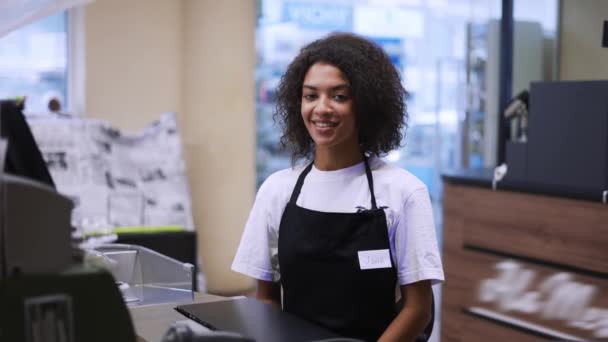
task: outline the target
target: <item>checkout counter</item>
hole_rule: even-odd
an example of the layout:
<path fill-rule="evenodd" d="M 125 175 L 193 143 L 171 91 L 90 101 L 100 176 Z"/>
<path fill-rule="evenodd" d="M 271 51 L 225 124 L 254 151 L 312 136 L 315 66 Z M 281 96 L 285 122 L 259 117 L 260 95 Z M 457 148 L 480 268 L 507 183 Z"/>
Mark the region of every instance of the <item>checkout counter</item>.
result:
<path fill-rule="evenodd" d="M 566 340 L 570 341 L 607 339 L 608 332 L 608 206 L 598 201 L 574 199 L 529 192 L 525 189 L 505 186 L 494 191 L 491 187 L 492 177 L 489 171 L 455 172 L 444 175 L 444 237 L 443 258 L 447 282 L 443 285 L 441 342 L 468 341 L 513 341 Z"/>
<path fill-rule="evenodd" d="M 443 287 L 441 340 L 445 342 L 565 340 L 569 341 L 608 340 L 608 206 L 606 197 L 608 186 L 608 81 L 562 82 L 532 84 L 530 96 L 530 118 L 529 137 L 526 143 L 507 145 L 507 176 L 499 182 L 494 180 L 494 170 L 464 170 L 444 173 L 444 224 L 443 254 L 446 282 Z"/>
<path fill-rule="evenodd" d="M 319 341 L 330 338 L 334 341 L 354 341 L 349 339 L 337 339 L 335 334 L 268 305 L 249 298 L 228 298 L 196 293 L 196 274 L 193 264 L 179 261 L 145 247 L 128 244 L 100 245 L 82 250 L 72 232 L 71 217 L 74 201 L 57 191 L 22 113 L 22 103 L 15 101 L 0 101 L 0 253 L 0 341 L 54 342 L 99 341 L 155 341 L 176 342 L 214 341 L 236 342 L 273 341 Z M 177 250 L 167 249 L 183 259 L 192 258 L 193 249 Z M 187 242 L 192 236 L 182 235 Z M 151 246 L 155 241 L 148 239 Z"/>
<path fill-rule="evenodd" d="M 141 246 L 118 244 L 101 245 L 85 251 L 84 256 L 70 239 L 71 201 L 47 185 L 21 177 L 0 173 L 0 218 L 0 340 L 36 342 L 114 341 L 215 342 L 293 341 L 298 342 L 317 341 L 339 337 L 322 328 L 253 299 L 244 298 L 227 298 L 194 292 L 194 265 L 183 263 Z"/>

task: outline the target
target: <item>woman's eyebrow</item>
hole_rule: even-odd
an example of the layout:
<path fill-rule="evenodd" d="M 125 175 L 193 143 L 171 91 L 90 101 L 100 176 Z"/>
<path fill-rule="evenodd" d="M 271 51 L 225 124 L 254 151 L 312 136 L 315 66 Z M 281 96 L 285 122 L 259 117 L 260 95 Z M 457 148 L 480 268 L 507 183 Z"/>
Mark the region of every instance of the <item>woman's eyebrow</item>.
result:
<path fill-rule="evenodd" d="M 330 88 L 331 91 L 342 90 L 347 89 L 345 90 L 350 90 L 350 86 L 347 84 L 340 84 Z M 318 88 L 314 86 L 305 84 L 304 83 L 303 88 L 313 90 L 318 90 Z"/>
<path fill-rule="evenodd" d="M 342 84 L 329 88 L 333 91 L 342 90 L 350 90 L 350 86 L 347 84 Z"/>

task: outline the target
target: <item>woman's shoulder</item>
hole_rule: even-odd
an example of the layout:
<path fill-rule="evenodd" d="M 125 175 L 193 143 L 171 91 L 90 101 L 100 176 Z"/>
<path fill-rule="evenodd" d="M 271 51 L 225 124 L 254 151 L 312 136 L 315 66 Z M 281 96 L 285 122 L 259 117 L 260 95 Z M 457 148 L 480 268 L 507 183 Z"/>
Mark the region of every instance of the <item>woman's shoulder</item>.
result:
<path fill-rule="evenodd" d="M 406 169 L 393 165 L 379 158 L 374 158 L 370 166 L 373 172 L 374 178 L 374 182 L 380 185 L 384 185 L 393 190 L 404 194 L 405 195 L 410 194 L 418 190 L 426 189 L 426 185 L 417 177 Z"/>
<path fill-rule="evenodd" d="M 284 193 L 285 189 L 292 189 L 295 184 L 300 173 L 301 173 L 305 166 L 301 165 L 296 165 L 296 166 L 283 169 L 274 172 L 264 180 L 258 192 L 258 196 L 263 195 L 268 196 L 268 195 Z"/>

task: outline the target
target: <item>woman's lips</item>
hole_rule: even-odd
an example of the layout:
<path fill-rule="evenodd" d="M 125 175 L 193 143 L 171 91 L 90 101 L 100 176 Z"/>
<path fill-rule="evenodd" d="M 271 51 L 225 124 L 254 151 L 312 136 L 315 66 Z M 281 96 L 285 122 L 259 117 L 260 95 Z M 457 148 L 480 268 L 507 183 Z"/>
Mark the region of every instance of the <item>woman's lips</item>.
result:
<path fill-rule="evenodd" d="M 336 122 L 322 121 L 313 121 L 313 125 L 316 127 L 322 128 L 333 127 L 337 126 L 337 124 Z"/>
<path fill-rule="evenodd" d="M 320 133 L 329 133 L 333 131 L 336 126 L 338 126 L 338 122 L 324 121 L 314 121 L 313 119 L 312 123 L 315 128 L 316 131 Z"/>

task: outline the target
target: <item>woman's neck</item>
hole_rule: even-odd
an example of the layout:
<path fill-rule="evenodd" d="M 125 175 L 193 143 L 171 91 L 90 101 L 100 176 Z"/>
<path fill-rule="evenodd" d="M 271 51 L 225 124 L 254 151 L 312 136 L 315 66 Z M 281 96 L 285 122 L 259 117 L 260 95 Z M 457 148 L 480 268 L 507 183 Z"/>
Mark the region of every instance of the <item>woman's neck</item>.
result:
<path fill-rule="evenodd" d="M 328 148 L 316 148 L 315 153 L 314 165 L 318 170 L 325 171 L 331 171 L 346 168 L 360 163 L 363 159 L 363 155 L 360 151 L 358 146 L 345 150 L 340 150 Z"/>

